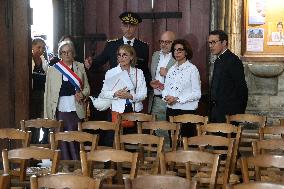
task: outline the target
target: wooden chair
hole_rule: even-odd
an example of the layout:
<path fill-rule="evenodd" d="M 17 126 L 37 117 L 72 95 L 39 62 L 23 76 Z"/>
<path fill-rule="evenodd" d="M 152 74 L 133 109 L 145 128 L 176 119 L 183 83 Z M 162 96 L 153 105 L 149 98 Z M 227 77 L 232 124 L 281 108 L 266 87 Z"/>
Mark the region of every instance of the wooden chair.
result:
<path fill-rule="evenodd" d="M 142 126 L 142 131 L 145 130 L 150 130 L 150 134 L 154 134 L 154 130 L 155 131 L 159 129 L 163 130 L 168 131 L 171 133 L 171 142 L 172 146 L 171 147 L 171 151 L 175 151 L 177 148 L 177 144 L 179 133 L 180 128 L 179 127 L 176 123 L 172 123 L 167 121 L 152 121 L 148 122 L 143 122 L 141 128 Z"/>
<path fill-rule="evenodd" d="M 242 157 L 241 160 L 241 168 L 243 180 L 244 183 L 247 183 L 251 181 L 251 175 L 249 172 L 249 167 L 254 167 L 254 171 L 253 173 L 254 179 L 252 180 L 257 181 L 261 181 L 277 183 L 283 183 L 283 173 L 282 171 L 284 167 L 284 156 L 273 155 L 267 154 L 260 154 L 262 155 L 258 155 L 249 157 Z M 273 179 L 274 180 L 269 180 L 269 179 Z"/>
<path fill-rule="evenodd" d="M 186 165 L 186 178 L 190 180 L 194 180 L 198 181 L 201 185 L 205 184 L 209 185 L 209 189 L 214 189 L 216 185 L 217 179 L 217 174 L 219 167 L 219 155 L 210 153 L 209 152 L 195 151 L 187 151 L 177 150 L 179 151 L 168 152 L 160 155 L 161 174 L 163 175 L 167 174 L 167 169 L 168 167 L 172 170 L 173 166 L 169 166 L 167 165 L 170 164 L 174 162 L 175 163 L 182 163 Z M 200 168 L 201 170 L 204 166 L 208 166 L 210 165 L 211 167 L 211 172 L 207 178 L 198 178 L 193 176 L 193 173 L 197 173 Z M 192 171 L 191 168 L 195 168 Z"/>
<path fill-rule="evenodd" d="M 118 119 L 122 122 L 125 121 L 132 121 L 137 123 L 137 131 L 138 133 L 142 133 L 141 126 L 142 122 L 155 121 L 155 116 L 153 115 L 141 113 L 122 113 L 121 115 L 120 113 L 120 118 Z M 120 132 L 120 134 L 123 134 L 123 130 L 121 127 Z"/>
<path fill-rule="evenodd" d="M 233 185 L 227 185 L 227 189 L 284 189 L 284 185 L 272 183 L 262 182 L 251 182 L 249 183 L 244 183 Z"/>
<path fill-rule="evenodd" d="M 174 123 L 178 123 L 180 128 L 181 128 L 181 124 L 190 123 L 195 124 L 196 126 L 197 131 L 198 131 L 198 127 L 201 125 L 207 124 L 208 122 L 208 117 L 206 116 L 197 115 L 193 114 L 184 114 L 182 115 L 174 116 L 170 116 L 169 119 L 170 122 Z M 180 143 L 181 145 L 181 140 L 182 140 L 179 136 Z"/>
<path fill-rule="evenodd" d="M 119 127 L 120 121 L 118 120 L 117 122 L 113 123 L 114 122 L 102 121 L 94 121 L 80 122 L 78 126 L 79 130 L 80 131 L 89 130 L 96 131 L 100 129 L 102 130 L 113 131 L 114 133 L 114 140 L 113 147 L 114 149 L 118 149 L 119 141 L 118 139 L 119 135 Z M 97 149 L 107 148 L 108 147 L 98 146 L 97 145 Z"/>
<path fill-rule="evenodd" d="M 132 180 L 128 179 L 126 180 L 125 189 L 171 189 L 175 188 L 182 189 L 196 189 L 197 185 L 196 181 L 190 181 L 187 179 L 176 176 L 166 175 L 143 175 L 145 176 L 140 176 Z"/>
<path fill-rule="evenodd" d="M 145 174 L 143 173 L 149 174 L 149 173 L 153 174 L 157 174 L 158 173 L 159 163 L 159 155 L 162 151 L 164 143 L 164 138 L 148 134 L 128 134 L 126 135 L 120 135 L 120 149 L 125 150 L 134 150 L 139 153 L 139 163 L 138 167 L 139 171 L 139 174 Z"/>
<path fill-rule="evenodd" d="M 64 131 L 66 132 L 50 133 L 51 149 L 55 150 L 58 149 L 58 142 L 79 142 L 80 144 L 80 151 L 85 151 L 84 143 L 86 142 L 90 142 L 91 144 L 90 152 L 96 149 L 98 136 L 84 132 L 78 131 Z"/>
<path fill-rule="evenodd" d="M 34 175 L 32 174 L 41 175 L 51 173 L 53 174 L 57 172 L 59 159 L 59 151 L 40 147 L 28 147 L 24 148 L 20 148 L 7 151 L 5 148 L 2 152 L 4 170 L 4 174 L 9 174 L 13 176 L 20 178 L 18 183 L 21 185 L 25 185 L 26 175 L 29 176 Z M 27 160 L 31 160 L 29 159 L 34 159 L 38 160 L 49 159 L 53 162 L 50 169 L 44 168 L 43 169 L 39 168 L 34 168 L 36 169 L 31 168 L 27 172 Z M 9 165 L 13 159 L 21 160 L 25 160 L 26 161 L 21 161 L 19 171 L 10 170 L 10 165 Z"/>
<path fill-rule="evenodd" d="M 48 129 L 53 131 L 54 132 L 59 132 L 62 127 L 63 129 L 63 121 L 61 120 L 57 121 L 57 120 L 42 118 L 36 118 L 38 119 L 24 120 L 20 120 L 21 130 L 26 131 L 27 131 L 31 128 L 38 128 L 36 129 L 44 128 L 48 128 Z M 43 147 L 50 148 L 50 143 L 48 144 L 33 144 L 30 146 L 38 146 Z"/>
<path fill-rule="evenodd" d="M 93 179 L 89 177 L 85 176 L 68 174 L 56 174 L 56 175 L 36 176 L 35 175 L 30 178 L 30 183 L 31 189 L 50 188 L 62 189 L 66 188 L 79 189 L 83 188 L 86 189 L 100 189 L 100 180 L 98 179 Z"/>
<path fill-rule="evenodd" d="M 9 140 L 9 144 L 5 147 L 8 148 L 9 148 L 11 140 L 20 140 L 21 142 L 21 147 L 27 147 L 29 146 L 30 136 L 30 131 L 27 132 L 12 128 L 3 128 L 1 129 L 0 130 L 0 139 L 5 139 Z"/>
<path fill-rule="evenodd" d="M 254 156 L 262 154 L 282 155 L 284 155 L 284 140 L 282 139 L 272 139 L 270 140 L 264 140 L 256 141 L 252 142 L 253 154 Z"/>
<path fill-rule="evenodd" d="M 201 125 L 198 129 L 198 134 L 200 135 L 217 134 L 217 135 L 219 134 L 227 136 L 227 138 L 232 138 L 232 133 L 234 135 L 236 135 L 233 137 L 235 140 L 235 142 L 233 151 L 231 165 L 231 169 L 230 167 L 232 174 L 235 170 L 236 162 L 237 162 L 237 158 L 239 147 L 240 137 L 241 139 L 242 128 L 231 124 L 223 123 L 209 123 L 211 124 Z"/>
<path fill-rule="evenodd" d="M 260 140 L 269 139 L 279 139 L 283 138 L 284 130 L 284 126 L 266 126 L 268 127 L 263 127 L 259 128 L 259 138 Z"/>
<path fill-rule="evenodd" d="M 3 189 L 10 189 L 10 175 L 8 174 L 2 174 L 4 175 L 0 175 L 0 188 Z"/>
<path fill-rule="evenodd" d="M 28 147 L 30 142 L 30 131 L 27 132 L 12 128 L 2 128 L 4 129 L 0 129 L 0 138 L 1 144 L 3 147 L 3 149 L 7 149 L 10 150 L 15 148 L 15 146 L 20 147 Z M 13 163 L 20 164 L 24 165 L 24 161 L 14 160 L 13 159 Z M 4 175 L 2 179 L 4 179 L 3 182 L 4 182 L 6 180 L 7 176 Z M 1 157 L 1 163 L 3 160 L 1 155 Z M 21 145 L 18 144 L 20 141 Z M 3 171 L 4 170 L 1 170 L 1 174 Z M 4 187 L 4 183 L 3 183 L 3 187 Z M 15 171 L 14 171 L 15 173 L 17 172 Z M 19 171 L 18 174 L 20 174 Z M 13 143 L 14 142 L 16 143 Z"/>
<path fill-rule="evenodd" d="M 109 162 L 109 161 L 117 163 L 127 162 L 131 164 L 131 167 L 129 177 L 130 179 L 134 179 L 137 175 L 137 173 L 138 153 L 133 153 L 121 150 L 111 149 L 104 149 L 100 150 L 97 150 L 86 153 L 82 151 L 80 152 L 82 167 L 82 171 L 84 176 L 90 176 L 94 178 L 98 178 L 102 180 L 106 180 L 108 184 L 112 183 L 112 177 L 117 176 L 119 180 L 117 181 L 122 184 L 122 172 L 121 168 L 119 164 L 117 166 L 118 171 L 112 170 L 103 170 L 93 169 L 93 163 L 96 162 Z"/>
<path fill-rule="evenodd" d="M 222 185 L 224 189 L 227 183 L 229 183 L 231 172 L 232 159 L 235 140 L 235 139 L 223 137 L 222 136 L 206 135 L 199 135 L 201 136 L 189 137 L 185 137 L 183 138 L 183 142 L 184 150 L 196 149 L 196 147 L 194 148 L 191 146 L 197 146 L 199 150 L 204 151 L 206 151 L 215 154 L 221 155 L 222 158 L 220 162 L 220 167 L 219 167 L 217 184 Z M 204 170 L 205 175 L 207 171 L 206 169 L 205 169 Z M 199 177 L 202 177 L 202 173 L 201 176 Z"/>
<path fill-rule="evenodd" d="M 56 133 L 50 132 L 51 149 L 55 150 L 59 149 L 58 144 L 60 142 L 79 142 L 80 144 L 80 151 L 85 151 L 84 143 L 86 142 L 90 142 L 91 143 L 91 147 L 87 149 L 90 151 L 96 150 L 95 149 L 97 145 L 97 141 L 98 136 L 96 135 L 91 134 L 79 131 L 67 131 L 63 132 L 60 132 Z M 59 171 L 66 172 L 73 172 L 69 169 L 71 165 L 72 166 L 74 167 L 73 170 L 74 171 L 81 168 L 80 167 L 81 165 L 80 160 L 60 160 L 60 164 L 63 169 Z M 67 169 L 64 169 L 68 167 L 68 171 Z"/>
<path fill-rule="evenodd" d="M 259 128 L 265 127 L 266 123 L 266 117 L 264 116 L 249 114 L 237 114 L 235 115 L 228 115 L 227 118 L 227 123 L 238 124 L 237 126 L 243 126 L 243 130 L 242 132 L 239 150 L 240 152 L 243 156 L 247 156 L 252 155 L 252 153 L 251 142 L 259 139 Z"/>

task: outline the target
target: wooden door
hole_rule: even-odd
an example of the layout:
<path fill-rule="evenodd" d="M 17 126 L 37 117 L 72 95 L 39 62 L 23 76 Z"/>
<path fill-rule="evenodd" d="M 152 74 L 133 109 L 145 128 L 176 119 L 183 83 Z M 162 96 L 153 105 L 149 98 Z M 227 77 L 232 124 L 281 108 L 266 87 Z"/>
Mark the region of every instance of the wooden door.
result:
<path fill-rule="evenodd" d="M 20 128 L 20 120 L 29 118 L 29 70 L 30 72 L 29 66 L 31 50 L 30 45 L 30 31 L 28 26 L 30 25 L 29 4 L 28 0 L 23 1 L 13 0 L 0 0 L 0 50 L 0 55 L 1 59 L 0 64 L 0 113 L 0 128 Z M 0 151 L 1 149 L 1 142 L 0 144 Z"/>
<path fill-rule="evenodd" d="M 202 86 L 202 93 L 203 97 L 206 97 L 208 90 L 208 62 L 206 41 L 209 33 L 210 21 L 210 1 L 206 0 L 124 0 L 107 0 L 103 1 L 99 0 L 86 0 L 85 9 L 85 34 L 87 35 L 93 33 L 105 33 L 108 39 L 112 39 L 121 37 L 120 24 L 121 23 L 118 17 L 123 11 L 131 11 L 140 13 L 142 15 L 146 13 L 158 14 L 162 12 L 172 13 L 177 12 L 182 14 L 182 18 L 174 18 L 174 16 L 169 18 L 161 18 L 157 19 L 153 18 L 147 19 L 143 19 L 143 22 L 139 26 L 137 33 L 137 37 L 143 41 L 149 43 L 150 49 L 150 56 L 154 51 L 159 50 L 158 40 L 162 32 L 169 30 L 176 32 L 178 38 L 183 38 L 189 41 L 193 48 L 193 56 L 192 63 L 196 65 L 200 73 Z M 92 88 L 92 93 L 95 95 L 99 94 L 104 76 L 104 72 L 109 68 L 106 66 L 94 74 L 90 74 L 90 81 Z M 104 49 L 105 42 L 98 42 L 93 45 L 86 45 L 86 54 L 95 55 L 99 54 Z M 200 104 L 199 113 L 204 115 L 207 113 L 206 103 L 203 103 L 203 98 Z M 150 57 L 149 66 L 151 62 L 151 55 Z"/>

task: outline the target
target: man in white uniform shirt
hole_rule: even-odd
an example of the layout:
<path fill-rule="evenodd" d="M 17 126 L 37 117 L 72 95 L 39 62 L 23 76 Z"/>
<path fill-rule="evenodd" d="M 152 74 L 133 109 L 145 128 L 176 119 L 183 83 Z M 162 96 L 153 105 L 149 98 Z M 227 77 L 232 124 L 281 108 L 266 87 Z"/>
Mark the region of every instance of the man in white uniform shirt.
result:
<path fill-rule="evenodd" d="M 167 72 L 170 67 L 174 65 L 175 61 L 173 57 L 172 56 L 171 50 L 171 46 L 173 42 L 175 39 L 175 33 L 171 31 L 165 31 L 161 36 L 159 41 L 161 50 L 159 51 L 154 52 L 153 57 L 152 55 L 151 71 L 151 75 L 153 80 L 150 82 L 150 86 L 153 88 L 153 92 L 150 96 L 149 103 L 150 113 L 156 115 L 158 121 L 166 120 L 166 104 L 162 99 L 162 90 L 164 89 L 164 85 Z"/>

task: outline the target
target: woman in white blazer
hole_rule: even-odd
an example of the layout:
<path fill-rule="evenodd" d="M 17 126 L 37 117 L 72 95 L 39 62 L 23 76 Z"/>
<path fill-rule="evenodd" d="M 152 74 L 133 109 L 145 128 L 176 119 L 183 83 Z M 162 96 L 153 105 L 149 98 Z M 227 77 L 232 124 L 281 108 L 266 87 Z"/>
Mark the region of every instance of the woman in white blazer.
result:
<path fill-rule="evenodd" d="M 136 55 L 135 51 L 133 47 L 129 45 L 122 45 L 118 48 L 117 55 L 118 66 L 109 70 L 106 72 L 105 79 L 101 94 L 101 97 L 111 99 L 112 101 L 111 107 L 113 118 L 118 114 L 128 112 L 138 112 L 142 111 L 143 107 L 142 101 L 146 98 L 147 94 L 147 89 L 143 71 L 139 69 L 134 67 L 136 63 Z M 113 79 L 118 82 L 113 84 L 112 82 L 113 86 L 109 86 L 111 82 L 106 82 L 116 77 L 121 76 L 123 71 L 127 71 L 125 72 L 126 77 L 121 77 L 120 81 Z M 122 88 L 117 88 L 117 85 L 123 86 L 122 82 L 124 82 L 126 86 Z M 121 81 L 122 83 L 117 83 Z"/>

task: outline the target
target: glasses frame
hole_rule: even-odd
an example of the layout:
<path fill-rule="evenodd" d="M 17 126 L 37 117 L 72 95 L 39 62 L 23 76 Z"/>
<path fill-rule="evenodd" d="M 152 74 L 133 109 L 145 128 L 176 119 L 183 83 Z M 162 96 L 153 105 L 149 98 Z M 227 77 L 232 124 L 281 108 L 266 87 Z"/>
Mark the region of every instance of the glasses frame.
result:
<path fill-rule="evenodd" d="M 184 52 L 186 50 L 183 48 L 176 48 L 178 49 L 174 49 L 173 51 L 179 53 Z"/>
<path fill-rule="evenodd" d="M 130 56 L 131 55 L 129 55 L 125 53 L 121 54 L 117 53 L 117 58 L 123 58 L 124 59 Z"/>
<path fill-rule="evenodd" d="M 174 42 L 170 40 L 159 40 L 159 44 L 164 44 L 169 45 Z"/>
<path fill-rule="evenodd" d="M 209 45 L 214 46 L 217 44 L 215 43 L 217 43 L 221 41 L 222 40 L 217 40 L 219 41 L 208 41 L 208 45 L 211 46 Z"/>
<path fill-rule="evenodd" d="M 74 53 L 71 51 L 61 51 L 61 53 L 60 51 L 61 55 L 68 56 L 68 55 L 72 55 Z"/>

